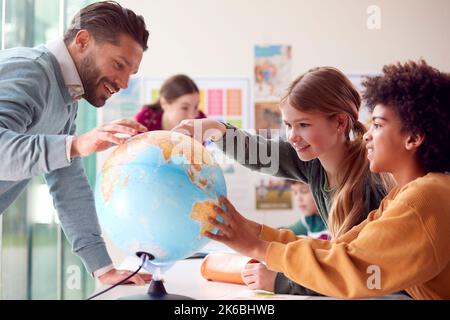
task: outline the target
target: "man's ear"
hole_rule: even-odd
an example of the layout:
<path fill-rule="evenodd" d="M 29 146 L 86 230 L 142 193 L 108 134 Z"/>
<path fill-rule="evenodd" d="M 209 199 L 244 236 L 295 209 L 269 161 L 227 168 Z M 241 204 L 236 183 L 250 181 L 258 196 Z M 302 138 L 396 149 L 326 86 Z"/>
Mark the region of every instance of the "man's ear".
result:
<path fill-rule="evenodd" d="M 406 137 L 405 144 L 405 149 L 409 151 L 414 151 L 418 149 L 420 145 L 424 142 L 425 138 L 425 135 L 423 134 L 410 134 Z"/>
<path fill-rule="evenodd" d="M 78 52 L 81 54 L 85 53 L 88 49 L 93 41 L 93 38 L 89 31 L 83 29 L 83 30 L 78 31 L 77 35 L 75 37 L 74 41 L 74 45 Z"/>

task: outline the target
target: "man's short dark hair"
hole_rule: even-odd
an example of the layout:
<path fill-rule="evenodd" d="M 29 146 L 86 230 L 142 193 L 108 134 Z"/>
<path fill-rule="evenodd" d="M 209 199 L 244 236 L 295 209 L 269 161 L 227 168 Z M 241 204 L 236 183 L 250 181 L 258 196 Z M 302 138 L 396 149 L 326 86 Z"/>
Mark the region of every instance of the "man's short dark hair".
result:
<path fill-rule="evenodd" d="M 443 172 L 450 171 L 450 75 L 442 72 L 428 65 L 423 59 L 417 62 L 410 61 L 403 64 L 399 63 L 384 66 L 383 75 L 369 78 L 362 84 L 365 88 L 363 95 L 371 112 L 378 103 L 393 109 L 399 118 L 402 125 L 402 131 L 413 134 L 423 134 L 425 139 L 418 149 L 416 155 L 419 163 L 427 172 Z"/>
<path fill-rule="evenodd" d="M 94 3 L 80 10 L 73 19 L 70 26 L 66 32 L 64 38 L 64 42 L 68 45 L 74 40 L 77 33 L 81 30 L 88 30 L 99 43 L 106 42 L 117 45 L 119 40 L 119 36 L 123 34 L 128 35 L 141 45 L 145 52 L 148 47 L 147 43 L 149 34 L 143 17 L 134 13 L 133 11 L 123 7 L 115 1 L 103 1 Z"/>

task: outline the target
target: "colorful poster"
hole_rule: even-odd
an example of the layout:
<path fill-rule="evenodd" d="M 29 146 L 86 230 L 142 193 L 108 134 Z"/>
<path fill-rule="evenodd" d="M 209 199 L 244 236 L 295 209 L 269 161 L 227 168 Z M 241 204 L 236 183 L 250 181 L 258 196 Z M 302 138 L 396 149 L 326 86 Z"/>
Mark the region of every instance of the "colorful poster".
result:
<path fill-rule="evenodd" d="M 158 89 L 152 89 L 151 94 L 151 99 L 150 103 L 156 103 L 159 98 L 160 94 L 160 90 Z"/>
<path fill-rule="evenodd" d="M 254 89 L 255 95 L 255 101 L 279 101 L 284 94 L 291 80 L 292 58 L 292 50 L 290 45 L 271 45 L 269 46 L 255 46 L 255 67 L 254 71 L 255 85 Z"/>
<path fill-rule="evenodd" d="M 281 129 L 282 125 L 281 111 L 279 107 L 279 102 L 255 102 L 255 128 L 257 132 L 261 129 Z"/>
<path fill-rule="evenodd" d="M 193 79 L 199 88 L 200 96 L 199 110 L 205 113 L 208 117 L 221 121 L 228 122 L 240 128 L 244 128 L 248 129 L 254 126 L 252 107 L 251 82 L 249 78 L 241 77 L 195 77 Z M 144 100 L 148 103 L 156 100 L 159 96 L 159 89 L 164 79 L 143 78 L 143 84 Z"/>
<path fill-rule="evenodd" d="M 206 99 L 205 90 L 201 89 L 199 89 L 200 100 L 199 105 L 199 110 L 205 113 L 206 113 Z"/>
<path fill-rule="evenodd" d="M 230 118 L 226 118 L 225 121 L 230 124 L 238 128 L 242 128 L 243 126 L 242 119 L 234 118 L 228 117 Z"/>
<path fill-rule="evenodd" d="M 208 105 L 207 114 L 213 116 L 221 116 L 224 114 L 223 109 L 223 90 L 217 89 L 212 89 L 208 90 Z"/>
<path fill-rule="evenodd" d="M 234 116 L 241 116 L 242 114 L 242 90 L 240 89 L 228 89 L 227 92 L 227 115 Z"/>
<path fill-rule="evenodd" d="M 256 197 L 256 210 L 283 210 L 292 209 L 292 195 L 290 187 L 284 179 L 270 178 L 262 178 L 259 182 L 255 189 Z"/>

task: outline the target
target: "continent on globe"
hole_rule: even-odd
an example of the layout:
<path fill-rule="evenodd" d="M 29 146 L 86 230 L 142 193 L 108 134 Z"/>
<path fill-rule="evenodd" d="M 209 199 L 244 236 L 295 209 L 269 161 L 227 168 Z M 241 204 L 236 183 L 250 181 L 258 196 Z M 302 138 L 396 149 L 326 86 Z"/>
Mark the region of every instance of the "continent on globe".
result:
<path fill-rule="evenodd" d="M 156 264 L 169 264 L 189 256 L 209 242 L 208 238 L 204 236 L 205 231 L 216 232 L 215 228 L 208 222 L 208 217 L 215 218 L 217 214 L 213 209 L 214 205 L 219 205 L 219 196 L 226 196 L 226 186 L 222 170 L 213 157 L 202 144 L 187 136 L 169 131 L 152 131 L 134 137 L 115 149 L 105 162 L 97 178 L 95 197 L 100 224 L 113 243 L 123 250 L 131 254 L 142 251 L 152 254 L 155 258 L 152 262 Z"/>

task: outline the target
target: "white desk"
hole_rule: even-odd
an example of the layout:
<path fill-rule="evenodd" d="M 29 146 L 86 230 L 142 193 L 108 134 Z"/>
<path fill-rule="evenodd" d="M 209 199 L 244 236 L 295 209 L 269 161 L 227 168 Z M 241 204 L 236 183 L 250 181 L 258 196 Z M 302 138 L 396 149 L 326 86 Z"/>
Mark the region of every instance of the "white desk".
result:
<path fill-rule="evenodd" d="M 164 280 L 165 287 L 168 293 L 183 295 L 196 299 L 206 300 L 229 299 L 240 294 L 244 290 L 250 292 L 245 285 L 241 285 L 208 281 L 203 278 L 200 273 L 200 266 L 203 259 L 189 259 L 178 262 L 162 276 Z M 145 286 L 129 285 L 123 285 L 113 289 L 95 299 L 115 299 L 126 296 L 146 293 L 149 285 L 147 283 Z M 108 286 L 102 285 L 98 287 L 97 292 L 107 288 Z"/>
<path fill-rule="evenodd" d="M 269 299 L 282 300 L 327 300 L 333 298 L 323 297 L 304 296 L 292 295 L 270 295 L 248 289 L 245 285 L 241 285 L 209 281 L 203 278 L 200 273 L 200 266 L 203 259 L 190 259 L 177 262 L 174 266 L 163 275 L 165 282 L 165 287 L 168 293 L 187 296 L 199 300 L 224 300 L 247 299 L 265 300 Z M 127 296 L 147 293 L 148 285 L 143 286 L 131 285 L 125 285 L 119 286 L 104 294 L 96 298 L 96 300 L 111 300 Z M 405 296 L 392 295 L 379 298 L 381 299 L 410 299 Z M 109 286 L 102 285 L 98 287 L 97 293 L 105 289 Z"/>

